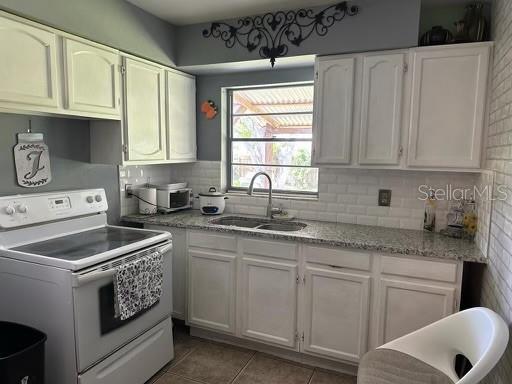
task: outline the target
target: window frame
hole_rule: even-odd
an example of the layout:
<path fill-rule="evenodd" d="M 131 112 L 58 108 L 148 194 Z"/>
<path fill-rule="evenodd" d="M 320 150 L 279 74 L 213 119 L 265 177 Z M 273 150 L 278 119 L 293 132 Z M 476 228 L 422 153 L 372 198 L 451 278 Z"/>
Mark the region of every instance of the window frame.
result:
<path fill-rule="evenodd" d="M 226 121 L 227 125 L 226 171 L 227 191 L 238 193 L 247 191 L 248 187 L 234 187 L 232 184 L 232 165 L 292 168 L 319 168 L 312 165 L 308 166 L 297 166 L 289 165 L 267 164 L 233 163 L 232 152 L 233 142 L 298 142 L 311 141 L 311 153 L 313 156 L 313 139 L 295 138 L 233 138 L 233 116 L 232 112 L 233 100 L 233 92 L 247 90 L 251 90 L 277 88 L 284 88 L 306 86 L 315 86 L 313 81 L 299 82 L 276 84 L 256 86 L 232 87 L 226 89 L 227 93 L 227 106 L 226 111 L 227 117 Z M 281 196 L 292 196 L 317 198 L 319 194 L 319 184 L 317 180 L 317 191 L 284 190 L 273 188 L 272 192 Z M 285 115 L 301 115 L 310 114 L 314 117 L 313 109 L 311 112 L 260 113 L 239 114 L 245 116 Z M 254 188 L 254 192 L 259 193 L 266 193 L 269 189 Z"/>

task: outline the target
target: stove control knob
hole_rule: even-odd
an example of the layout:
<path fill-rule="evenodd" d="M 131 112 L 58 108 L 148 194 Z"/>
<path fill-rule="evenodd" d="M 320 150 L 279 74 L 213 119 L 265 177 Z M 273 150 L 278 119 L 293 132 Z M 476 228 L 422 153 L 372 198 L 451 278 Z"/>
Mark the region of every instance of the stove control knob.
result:
<path fill-rule="evenodd" d="M 18 204 L 17 210 L 19 213 L 23 213 L 23 214 L 28 212 L 28 207 L 26 205 L 22 204 L 20 204 L 19 206 Z"/>
<path fill-rule="evenodd" d="M 14 215 L 15 213 L 15 208 L 11 206 L 7 206 L 6 208 L 5 206 L 5 213 L 10 216 Z"/>
<path fill-rule="evenodd" d="M 93 203 L 94 201 L 94 200 L 93 196 L 87 196 L 86 199 L 87 203 Z"/>
<path fill-rule="evenodd" d="M 100 195 L 96 195 L 95 198 L 96 202 L 101 202 L 102 200 L 102 196 Z"/>

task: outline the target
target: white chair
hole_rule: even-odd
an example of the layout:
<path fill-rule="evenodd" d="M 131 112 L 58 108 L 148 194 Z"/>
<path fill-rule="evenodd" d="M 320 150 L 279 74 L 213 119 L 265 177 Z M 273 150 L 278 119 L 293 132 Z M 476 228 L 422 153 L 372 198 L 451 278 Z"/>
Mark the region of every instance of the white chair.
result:
<path fill-rule="evenodd" d="M 413 357 L 440 371 L 450 378 L 455 384 L 477 384 L 487 375 L 500 359 L 506 349 L 509 339 L 509 330 L 507 325 L 501 317 L 489 309 L 481 307 L 477 307 L 462 311 L 447 317 L 414 332 L 392 341 L 377 348 L 397 351 Z M 455 359 L 458 354 L 465 356 L 472 363 L 472 369 L 460 380 L 455 370 Z"/>

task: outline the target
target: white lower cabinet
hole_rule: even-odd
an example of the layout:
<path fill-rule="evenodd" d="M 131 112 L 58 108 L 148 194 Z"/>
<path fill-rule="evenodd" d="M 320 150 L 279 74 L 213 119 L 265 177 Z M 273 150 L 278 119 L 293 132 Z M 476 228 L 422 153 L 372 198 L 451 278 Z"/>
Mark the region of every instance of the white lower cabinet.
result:
<path fill-rule="evenodd" d="M 241 320 L 241 332 L 243 336 L 289 347 L 295 347 L 297 330 L 297 297 L 298 287 L 297 282 L 298 276 L 297 262 L 271 261 L 262 259 L 243 257 L 241 261 L 241 298 L 240 302 Z"/>
<path fill-rule="evenodd" d="M 218 252 L 209 252 L 205 250 L 189 250 L 188 257 L 189 257 L 188 270 L 189 281 L 188 304 L 188 322 L 192 325 L 218 330 L 229 333 L 235 333 L 235 285 L 236 255 Z"/>
<path fill-rule="evenodd" d="M 334 270 L 306 265 L 304 275 L 305 279 L 304 284 L 305 289 L 304 300 L 304 338 L 303 351 L 322 355 L 332 358 L 351 361 L 358 361 L 367 350 L 367 341 L 369 314 L 370 292 L 370 276 Z"/>
<path fill-rule="evenodd" d="M 188 231 L 188 322 L 191 326 L 229 334 L 240 339 L 240 345 L 252 341 L 303 353 L 313 359 L 322 358 L 341 363 L 356 363 L 370 349 L 436 321 L 458 310 L 463 262 L 381 254 L 328 246 L 299 245 L 295 242 L 260 239 L 199 231 Z"/>
<path fill-rule="evenodd" d="M 429 281 L 417 282 L 412 282 L 390 277 L 380 279 L 380 301 L 378 313 L 380 320 L 378 326 L 378 344 L 383 344 L 430 324 L 442 318 L 455 312 L 455 302 L 456 288 L 452 286 L 444 286 Z"/>

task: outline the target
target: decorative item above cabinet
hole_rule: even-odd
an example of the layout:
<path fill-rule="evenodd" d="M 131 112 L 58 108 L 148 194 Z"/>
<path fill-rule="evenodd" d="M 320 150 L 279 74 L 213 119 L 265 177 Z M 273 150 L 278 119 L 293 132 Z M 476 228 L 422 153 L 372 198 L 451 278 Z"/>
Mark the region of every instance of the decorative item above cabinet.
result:
<path fill-rule="evenodd" d="M 316 59 L 315 74 L 314 152 L 313 160 L 315 165 L 327 167 L 341 167 L 439 170 L 478 172 L 480 168 L 486 109 L 486 94 L 492 42 L 414 48 L 407 50 L 320 57 Z"/>

